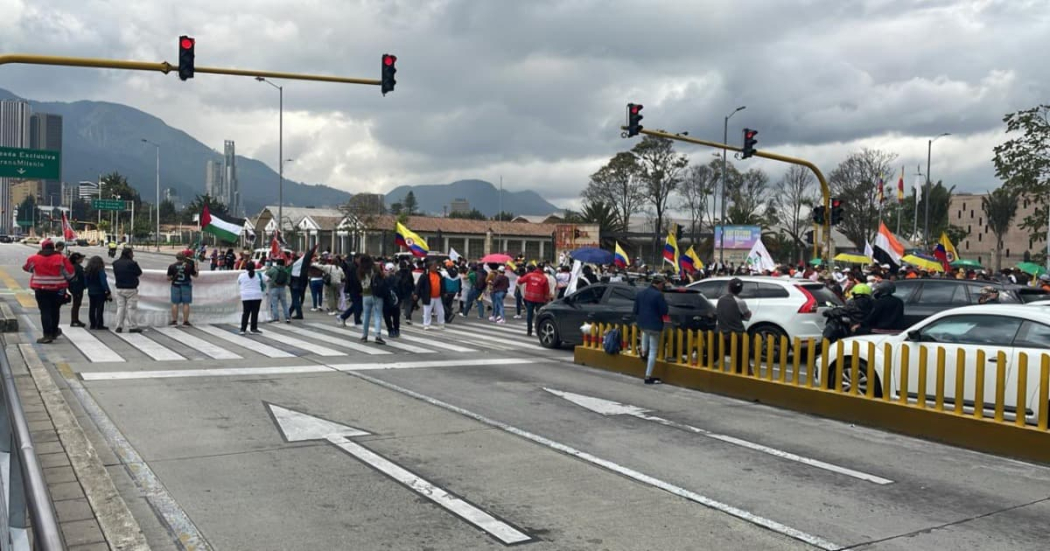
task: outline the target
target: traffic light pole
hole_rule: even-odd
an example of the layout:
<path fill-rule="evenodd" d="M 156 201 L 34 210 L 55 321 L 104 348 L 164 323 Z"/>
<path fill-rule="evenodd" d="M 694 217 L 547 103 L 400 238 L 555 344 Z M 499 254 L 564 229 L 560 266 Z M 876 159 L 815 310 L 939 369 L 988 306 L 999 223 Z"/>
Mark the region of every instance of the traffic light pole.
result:
<path fill-rule="evenodd" d="M 165 62 L 143 62 L 135 61 L 26 54 L 1 54 L 0 65 L 11 64 L 24 64 L 83 67 L 148 71 L 178 74 L 178 67 Z M 369 79 L 279 72 L 207 67 L 197 67 L 193 70 L 197 73 L 220 74 L 228 75 L 316 81 L 339 83 L 373 85 L 379 86 L 382 82 L 378 79 Z"/>
<path fill-rule="evenodd" d="M 831 239 L 830 222 L 831 203 L 830 188 L 824 175 L 816 165 L 806 160 L 764 151 L 755 150 L 752 155 L 791 164 L 806 167 L 812 171 L 820 183 L 825 209 L 828 214 L 823 225 L 823 239 L 825 247 L 825 255 L 830 256 L 830 243 Z M 720 149 L 741 152 L 742 148 L 734 146 L 661 131 L 642 129 L 638 133 L 663 138 Z M 621 127 L 622 130 L 627 130 L 627 127 Z"/>

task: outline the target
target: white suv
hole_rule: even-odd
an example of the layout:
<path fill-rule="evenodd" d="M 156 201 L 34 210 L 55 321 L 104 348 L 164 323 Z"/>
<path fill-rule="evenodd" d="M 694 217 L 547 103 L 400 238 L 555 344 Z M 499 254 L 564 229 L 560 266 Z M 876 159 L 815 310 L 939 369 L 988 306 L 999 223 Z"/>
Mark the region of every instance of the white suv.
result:
<path fill-rule="evenodd" d="M 821 339 L 826 319 L 821 313 L 826 309 L 844 304 L 839 298 L 822 284 L 803 279 L 779 278 L 764 276 L 736 276 L 744 283 L 739 297 L 745 300 L 752 313 L 751 319 L 744 324 L 751 336 L 761 335 L 764 340 L 767 335 L 774 335 L 779 349 L 779 338 L 786 335 L 791 343 L 796 337 L 805 340 L 809 338 Z M 695 282 L 688 287 L 700 290 L 714 306 L 720 297 L 727 292 L 728 282 L 734 277 L 716 277 Z"/>

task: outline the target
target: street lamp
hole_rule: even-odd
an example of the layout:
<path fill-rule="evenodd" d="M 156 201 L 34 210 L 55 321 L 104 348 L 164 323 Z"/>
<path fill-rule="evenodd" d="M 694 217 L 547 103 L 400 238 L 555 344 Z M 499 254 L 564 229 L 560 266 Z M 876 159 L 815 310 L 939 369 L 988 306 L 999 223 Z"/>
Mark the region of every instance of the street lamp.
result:
<path fill-rule="evenodd" d="M 261 76 L 257 76 L 256 80 L 271 85 L 279 91 L 279 185 L 278 226 L 278 230 L 283 230 L 283 165 L 284 161 L 283 156 L 283 86 L 279 86 Z"/>
<path fill-rule="evenodd" d="M 160 160 L 159 155 L 160 149 L 160 145 L 145 138 L 142 138 L 141 141 L 152 145 L 156 148 L 156 199 L 155 206 L 156 210 L 155 243 L 155 248 L 158 253 L 159 251 L 160 219 L 159 214 L 160 198 L 160 180 L 159 176 Z"/>
<path fill-rule="evenodd" d="M 721 217 L 720 222 L 722 229 L 720 236 L 719 251 L 719 262 L 724 268 L 724 238 L 726 223 L 727 175 L 726 177 L 727 165 L 727 150 L 723 148 L 722 163 L 722 183 L 721 206 Z M 724 117 L 724 134 L 723 143 L 726 144 L 728 140 L 728 120 L 736 113 L 745 109 L 747 106 L 740 106 L 732 112 Z"/>
<path fill-rule="evenodd" d="M 941 137 L 950 136 L 950 133 L 943 133 L 940 135 L 928 140 L 928 152 L 926 178 L 925 193 L 924 236 L 925 244 L 928 246 L 930 242 L 929 227 L 931 181 L 930 174 L 930 170 L 932 147 L 932 143 Z"/>

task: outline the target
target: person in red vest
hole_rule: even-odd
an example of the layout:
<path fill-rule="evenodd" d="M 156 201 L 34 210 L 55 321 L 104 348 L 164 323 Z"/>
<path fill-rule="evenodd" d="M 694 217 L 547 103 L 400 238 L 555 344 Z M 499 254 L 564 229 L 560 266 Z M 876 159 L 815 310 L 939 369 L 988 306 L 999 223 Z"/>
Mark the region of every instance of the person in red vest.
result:
<path fill-rule="evenodd" d="M 526 274 L 518 278 L 517 283 L 519 291 L 523 291 L 523 297 L 526 307 L 527 329 L 527 336 L 533 336 L 533 329 L 534 313 L 549 299 L 551 292 L 549 285 L 549 278 L 535 265 L 529 266 Z"/>
<path fill-rule="evenodd" d="M 67 257 L 57 252 L 53 241 L 48 238 L 40 242 L 41 250 L 27 259 L 23 270 L 31 273 L 30 286 L 34 291 L 40 314 L 41 324 L 44 335 L 36 341 L 43 344 L 52 343 L 62 333 L 59 327 L 60 306 L 65 302 L 69 281 L 75 275 L 75 269 Z"/>

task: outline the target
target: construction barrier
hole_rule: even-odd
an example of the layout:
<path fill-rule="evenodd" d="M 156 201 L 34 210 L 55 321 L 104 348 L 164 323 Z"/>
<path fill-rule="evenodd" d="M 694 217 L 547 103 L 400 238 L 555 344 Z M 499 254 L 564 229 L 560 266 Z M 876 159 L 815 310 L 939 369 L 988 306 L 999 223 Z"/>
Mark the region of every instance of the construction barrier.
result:
<path fill-rule="evenodd" d="M 1050 432 L 1047 425 L 1050 412 L 1050 352 L 1031 349 L 1009 353 L 1001 351 L 989 358 L 985 349 L 915 342 L 881 345 L 847 339 L 836 342 L 767 337 L 672 329 L 665 329 L 658 346 L 654 375 L 668 383 L 880 428 L 991 453 L 1050 463 Z M 646 365 L 640 358 L 640 332 L 635 325 L 594 323 L 575 353 L 575 363 L 643 377 Z M 602 348 L 602 336 L 614 327 L 620 330 L 624 340 L 621 354 L 609 355 Z"/>

